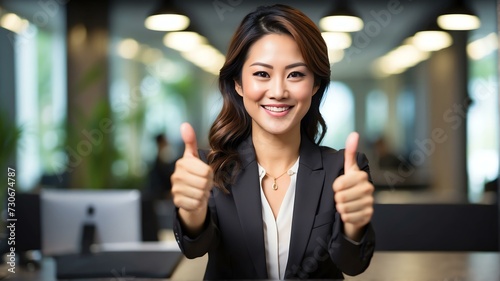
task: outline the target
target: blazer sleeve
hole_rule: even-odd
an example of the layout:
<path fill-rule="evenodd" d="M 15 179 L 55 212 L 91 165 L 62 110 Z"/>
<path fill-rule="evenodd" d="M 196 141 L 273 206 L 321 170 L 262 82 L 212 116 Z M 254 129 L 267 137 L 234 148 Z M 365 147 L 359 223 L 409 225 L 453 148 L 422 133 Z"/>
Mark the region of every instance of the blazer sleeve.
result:
<path fill-rule="evenodd" d="M 328 246 L 329 253 L 333 261 L 342 272 L 352 276 L 357 275 L 365 271 L 369 265 L 374 252 L 375 240 L 375 234 L 371 223 L 366 226 L 364 235 L 359 243 L 354 243 L 345 237 L 342 232 L 343 226 L 339 213 L 336 213 L 335 224 L 334 222 L 332 237 Z"/>
<path fill-rule="evenodd" d="M 346 274 L 353 276 L 364 272 L 369 265 L 375 249 L 375 233 L 371 223 L 367 224 L 364 229 L 364 233 L 360 242 L 356 243 L 347 238 L 343 233 L 343 223 L 341 219 L 340 214 L 336 212 L 333 226 L 332 237 L 329 243 L 328 248 L 330 256 L 339 269 Z M 370 182 L 371 182 L 371 178 L 367 159 L 365 155 L 358 152 L 357 157 L 358 167 L 368 173 Z"/>
<path fill-rule="evenodd" d="M 187 258 L 191 259 L 203 256 L 213 247 L 217 247 L 219 240 L 219 230 L 216 224 L 215 219 L 210 207 L 209 207 L 207 211 L 207 217 L 206 217 L 202 232 L 196 237 L 190 237 L 185 233 L 181 223 L 178 216 L 178 208 L 175 209 L 173 223 L 174 221 L 173 229 L 176 240 L 180 248 L 183 253 Z"/>

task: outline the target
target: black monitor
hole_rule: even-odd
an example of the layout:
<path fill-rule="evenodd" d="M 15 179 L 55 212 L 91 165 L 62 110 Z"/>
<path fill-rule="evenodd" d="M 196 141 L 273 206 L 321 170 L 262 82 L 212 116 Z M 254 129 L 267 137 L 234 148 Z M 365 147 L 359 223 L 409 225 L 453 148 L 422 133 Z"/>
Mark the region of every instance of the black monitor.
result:
<path fill-rule="evenodd" d="M 47 256 L 82 253 L 88 251 L 86 243 L 141 242 L 141 199 L 139 190 L 77 190 L 43 189 L 40 196 L 41 220 L 41 242 L 42 253 Z"/>

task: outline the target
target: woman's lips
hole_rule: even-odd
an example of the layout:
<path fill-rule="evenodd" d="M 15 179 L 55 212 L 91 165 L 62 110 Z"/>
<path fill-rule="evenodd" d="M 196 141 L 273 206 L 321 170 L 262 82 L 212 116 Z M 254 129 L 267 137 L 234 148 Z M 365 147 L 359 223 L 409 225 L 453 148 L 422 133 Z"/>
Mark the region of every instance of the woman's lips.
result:
<path fill-rule="evenodd" d="M 285 105 L 263 105 L 262 108 L 264 108 L 268 114 L 269 114 L 276 117 L 281 117 L 287 115 L 290 110 L 293 106 Z"/>
<path fill-rule="evenodd" d="M 266 110 L 274 112 L 281 112 L 289 110 L 292 107 L 288 106 L 263 106 Z"/>

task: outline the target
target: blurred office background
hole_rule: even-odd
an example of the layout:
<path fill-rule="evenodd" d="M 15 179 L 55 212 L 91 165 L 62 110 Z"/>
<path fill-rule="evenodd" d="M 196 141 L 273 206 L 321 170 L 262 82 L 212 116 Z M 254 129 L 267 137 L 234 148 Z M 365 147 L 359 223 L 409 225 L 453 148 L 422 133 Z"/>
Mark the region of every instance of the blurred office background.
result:
<path fill-rule="evenodd" d="M 222 64 L 230 37 L 243 16 L 261 4 L 269 4 L 273 1 L 220 0 L 212 1 L 163 1 L 189 19 L 189 24 L 181 29 L 196 32 L 198 37 L 184 37 L 186 32 L 150 30 L 145 25 L 145 19 L 163 3 L 156 0 L 106 0 L 102 1 L 58 0 L 1 0 L 0 5 L 0 109 L 1 167 L 15 167 L 17 192 L 34 192 L 44 186 L 74 189 L 143 189 L 146 185 L 149 170 L 157 154 L 155 135 L 165 133 L 169 144 L 168 150 L 161 152 L 165 160 L 173 161 L 182 154 L 183 146 L 178 125 L 188 120 L 196 129 L 200 147 L 207 147 L 207 132 L 220 107 L 220 98 L 217 86 L 217 73 Z M 461 1 L 399 0 L 295 1 L 286 2 L 302 10 L 317 23 L 342 2 L 362 19 L 364 25 L 357 31 L 331 31 L 325 34 L 330 50 L 332 82 L 321 108 L 329 129 L 322 144 L 341 149 L 348 133 L 354 130 L 360 132 L 362 141 L 360 148 L 370 158 L 377 203 L 493 203 L 497 202 L 499 163 L 499 119 L 497 3 L 493 0 Z M 437 27 L 437 17 L 464 3 L 481 24 L 462 30 Z M 442 29 L 426 38 L 424 31 Z M 458 27 L 460 20 L 451 27 Z"/>
<path fill-rule="evenodd" d="M 0 182 L 7 186 L 7 166 L 16 170 L 17 252 L 40 250 L 42 229 L 39 194 L 42 188 L 80 190 L 138 189 L 144 194 L 142 208 L 142 241 L 171 240 L 171 206 L 167 193 L 151 189 L 152 173 L 158 159 L 170 164 L 183 154 L 183 145 L 179 132 L 180 123 L 187 121 L 195 127 L 200 148 L 208 148 L 207 133 L 221 105 L 216 79 L 231 36 L 243 17 L 259 5 L 274 3 L 278 1 L 216 0 L 169 1 L 165 0 L 0 0 Z M 377 250 L 499 251 L 499 176 L 500 122 L 498 36 L 498 3 L 494 0 L 329 0 L 304 1 L 292 0 L 285 3 L 299 8 L 321 27 L 328 45 L 332 74 L 330 87 L 321 108 L 328 126 L 328 132 L 322 144 L 341 149 L 349 132 L 358 131 L 361 136 L 360 150 L 367 154 L 376 190 L 374 224 L 377 234 Z M 148 17 L 164 10 L 178 14 L 176 30 L 152 30 Z M 350 30 L 337 30 L 347 23 L 327 25 L 335 14 L 359 16 Z M 0 254 L 8 251 L 6 246 L 7 228 L 0 230 Z M 459 18 L 447 25 L 443 15 L 458 12 L 469 17 Z M 0 201 L 6 202 L 7 193 L 0 188 Z M 189 272 L 204 265 L 204 261 L 194 266 L 188 264 Z M 202 271 L 196 273 L 188 279 L 201 279 Z M 0 218 L 0 226 L 6 222 L 5 210 Z M 165 135 L 166 141 L 158 141 L 157 135 Z"/>

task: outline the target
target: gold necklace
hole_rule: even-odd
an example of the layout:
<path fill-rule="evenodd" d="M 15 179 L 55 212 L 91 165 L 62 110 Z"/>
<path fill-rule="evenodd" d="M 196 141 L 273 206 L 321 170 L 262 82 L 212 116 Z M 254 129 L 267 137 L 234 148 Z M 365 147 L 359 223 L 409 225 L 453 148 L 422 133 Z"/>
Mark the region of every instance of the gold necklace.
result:
<path fill-rule="evenodd" d="M 272 186 L 273 190 L 277 190 L 278 189 L 277 180 L 278 179 L 287 173 L 289 169 L 286 170 L 286 171 L 279 176 L 277 177 L 273 177 L 269 174 L 266 171 L 266 175 L 272 178 L 273 178 L 273 184 Z"/>

